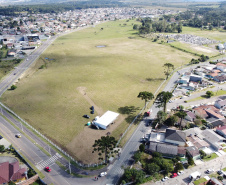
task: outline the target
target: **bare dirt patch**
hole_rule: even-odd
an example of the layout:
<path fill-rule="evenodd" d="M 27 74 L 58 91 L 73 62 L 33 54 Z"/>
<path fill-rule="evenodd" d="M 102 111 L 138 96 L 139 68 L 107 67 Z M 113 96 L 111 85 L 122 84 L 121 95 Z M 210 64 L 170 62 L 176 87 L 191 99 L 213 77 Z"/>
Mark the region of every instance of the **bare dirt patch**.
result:
<path fill-rule="evenodd" d="M 194 45 L 190 47 L 192 47 L 192 48 L 197 50 L 200 51 L 208 53 L 212 53 L 216 51 L 217 50 L 214 51 L 210 49 L 212 48 L 207 48 L 203 46 Z"/>
<path fill-rule="evenodd" d="M 101 138 L 101 136 L 107 136 L 108 132 L 109 133 L 111 134 L 120 124 L 125 118 L 124 116 L 120 115 L 119 116 L 115 122 L 114 124 L 109 125 L 109 127 L 105 130 L 98 130 L 94 128 L 91 126 L 83 128 L 85 129 L 78 134 L 66 147 L 67 149 L 71 151 L 72 154 L 76 156 L 79 161 L 81 161 L 86 164 L 95 163 L 99 162 L 98 161 L 98 152 L 92 153 L 94 141 Z"/>
<path fill-rule="evenodd" d="M 90 97 L 89 97 L 87 92 L 86 91 L 86 87 L 78 87 L 77 89 L 83 96 L 88 102 L 90 105 L 95 107 L 95 111 L 97 112 L 99 116 L 103 114 L 104 112 L 102 108 L 97 106 Z"/>

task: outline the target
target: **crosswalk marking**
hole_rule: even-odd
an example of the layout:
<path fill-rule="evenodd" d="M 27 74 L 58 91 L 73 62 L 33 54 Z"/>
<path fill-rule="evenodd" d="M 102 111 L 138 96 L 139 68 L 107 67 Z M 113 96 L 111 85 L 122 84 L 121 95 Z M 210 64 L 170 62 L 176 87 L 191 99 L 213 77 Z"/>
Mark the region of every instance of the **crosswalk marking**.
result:
<path fill-rule="evenodd" d="M 58 159 L 62 157 L 63 156 L 61 156 L 57 153 L 48 159 L 44 161 L 39 161 L 41 162 L 37 163 L 36 167 L 40 170 L 44 169 L 46 166 L 50 166 L 52 164 Z"/>

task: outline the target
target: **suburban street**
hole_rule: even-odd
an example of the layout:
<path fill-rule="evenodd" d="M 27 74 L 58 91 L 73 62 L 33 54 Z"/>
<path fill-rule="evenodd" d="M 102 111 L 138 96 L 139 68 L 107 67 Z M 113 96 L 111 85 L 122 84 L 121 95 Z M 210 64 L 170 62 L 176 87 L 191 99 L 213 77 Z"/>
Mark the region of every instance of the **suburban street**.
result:
<path fill-rule="evenodd" d="M 83 178 L 78 178 L 69 174 L 63 170 L 54 162 L 60 158 L 56 153 L 52 153 L 51 158 L 44 153 L 36 146 L 38 144 L 32 142 L 25 136 L 21 134 L 23 136 L 20 138 L 16 138 L 15 136 L 18 132 L 16 128 L 11 125 L 6 119 L 0 116 L 0 125 L 1 123 L 0 131 L 5 137 L 9 141 L 27 157 L 36 167 L 40 167 L 40 170 L 46 175 L 45 182 L 48 184 L 52 183 L 56 185 L 68 184 L 77 185 L 87 185 L 91 183 L 95 185 L 116 184 L 123 173 L 123 167 L 130 166 L 133 162 L 132 157 L 134 153 L 138 148 L 140 144 L 139 142 L 140 138 L 144 136 L 144 132 L 147 128 L 145 125 L 145 120 L 141 121 L 137 128 L 123 148 L 120 158 L 116 160 L 113 164 L 108 167 L 109 168 L 107 176 L 99 178 L 96 182 L 93 177 Z M 1 81 L 0 86 L 0 95 L 2 95 L 25 71 L 48 47 L 57 37 L 57 36 L 52 37 L 36 50 L 23 62 L 19 65 L 9 74 Z M 187 177 L 191 171 L 199 170 L 203 173 L 204 172 L 200 170 L 206 170 L 208 168 L 213 164 L 215 169 L 219 168 L 219 167 L 224 160 L 226 156 L 222 156 L 214 160 L 219 161 L 215 163 L 212 161 L 204 164 L 201 169 L 201 166 L 197 166 L 191 169 L 187 170 L 185 174 L 177 178 L 169 180 L 165 183 L 174 184 L 183 184 L 184 180 L 183 179 Z M 175 72 L 166 85 L 163 91 L 171 91 L 174 87 L 177 80 L 180 74 L 191 68 L 197 67 L 195 65 L 179 70 L 179 73 Z M 148 119 L 154 119 L 159 109 L 153 105 L 149 108 L 153 111 L 151 115 Z M 4 115 L 12 122 L 19 127 L 17 120 L 10 119 L 5 110 L 2 110 Z M 51 173 L 44 172 L 45 165 L 50 166 L 52 170 Z M 192 95 L 190 98 L 194 98 Z"/>

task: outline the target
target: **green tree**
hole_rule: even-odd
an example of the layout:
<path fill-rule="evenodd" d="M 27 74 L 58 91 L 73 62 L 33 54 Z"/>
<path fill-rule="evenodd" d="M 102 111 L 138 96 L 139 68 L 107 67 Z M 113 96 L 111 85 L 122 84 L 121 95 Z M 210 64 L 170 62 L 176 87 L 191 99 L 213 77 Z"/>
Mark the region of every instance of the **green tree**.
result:
<path fill-rule="evenodd" d="M 153 99 L 154 97 L 154 96 L 151 92 L 143 91 L 144 92 L 140 92 L 137 97 L 143 99 L 141 100 L 145 100 L 145 109 L 146 107 L 147 101 L 149 101 Z"/>
<path fill-rule="evenodd" d="M 164 170 L 164 174 L 166 175 L 170 172 L 173 172 L 174 168 L 173 164 L 165 161 L 162 163 L 162 170 Z"/>
<path fill-rule="evenodd" d="M 140 152 L 144 152 L 145 150 L 145 145 L 143 144 L 142 143 L 139 147 Z"/>
<path fill-rule="evenodd" d="M 15 185 L 17 184 L 12 181 L 11 181 L 7 184 L 10 185 Z"/>
<path fill-rule="evenodd" d="M 0 152 L 4 152 L 5 148 L 4 145 L 0 145 Z"/>
<path fill-rule="evenodd" d="M 137 30 L 138 29 L 138 25 L 136 24 L 134 24 L 133 27 L 134 30 Z"/>
<path fill-rule="evenodd" d="M 175 168 L 174 167 L 175 172 L 177 172 L 184 169 L 183 164 L 181 163 L 176 163 Z"/>
<path fill-rule="evenodd" d="M 163 111 L 158 111 L 157 114 L 157 116 L 156 120 L 159 125 L 162 125 L 166 119 L 167 115 L 168 114 Z"/>
<path fill-rule="evenodd" d="M 186 117 L 187 113 L 185 111 L 181 110 L 180 111 L 174 114 L 176 116 L 180 118 L 180 122 L 179 127 L 181 129 L 182 120 Z"/>
<path fill-rule="evenodd" d="M 164 121 L 164 124 L 168 126 L 175 126 L 173 125 L 177 122 L 178 118 L 175 116 L 173 115 L 171 116 Z"/>
<path fill-rule="evenodd" d="M 206 157 L 208 155 L 202 150 L 199 151 L 200 155 L 200 156 L 202 159 Z"/>
<path fill-rule="evenodd" d="M 166 76 L 166 79 L 168 79 L 168 77 L 170 74 L 173 69 L 174 71 L 174 65 L 170 63 L 166 63 L 162 66 L 166 68 L 166 70 L 164 72 Z"/>
<path fill-rule="evenodd" d="M 177 26 L 177 30 L 179 34 L 180 33 L 182 32 L 182 24 L 180 22 Z"/>
<path fill-rule="evenodd" d="M 166 112 L 166 107 L 167 103 L 172 97 L 173 96 L 171 92 L 165 91 L 163 91 L 159 93 L 156 98 L 155 103 L 156 104 L 158 108 L 163 107 L 163 111 Z"/>
<path fill-rule="evenodd" d="M 13 90 L 15 90 L 17 87 L 18 86 L 12 85 L 10 89 Z"/>
<path fill-rule="evenodd" d="M 159 172 L 160 170 L 160 168 L 157 164 L 153 163 L 149 163 L 151 164 L 147 164 L 146 169 L 147 173 L 150 175 L 154 175 L 154 174 Z"/>
<path fill-rule="evenodd" d="M 113 157 L 113 153 L 118 153 L 118 151 L 114 150 L 115 144 L 116 146 L 117 141 L 114 137 L 106 136 L 102 136 L 101 139 L 95 140 L 93 147 L 94 148 L 92 152 L 93 154 L 96 151 L 100 152 L 98 154 L 99 156 L 99 160 L 103 160 L 104 159 L 106 164 L 107 164 L 107 161 L 111 154 Z M 104 158 L 102 156 L 104 153 Z"/>
<path fill-rule="evenodd" d="M 214 92 L 212 91 L 206 91 L 206 96 L 209 98 L 213 96 L 214 96 Z"/>
<path fill-rule="evenodd" d="M 136 152 L 135 152 L 133 157 L 136 163 L 137 162 L 141 159 L 141 153 L 142 152 L 138 151 Z"/>
<path fill-rule="evenodd" d="M 133 169 L 126 168 L 128 169 L 125 169 L 123 177 L 123 181 L 124 180 L 127 182 L 134 182 L 136 184 L 142 183 L 145 177 L 145 173 L 141 170 L 137 170 L 132 168 Z"/>
<path fill-rule="evenodd" d="M 192 157 L 189 156 L 188 159 L 188 164 L 190 165 L 194 165 L 194 161 Z"/>

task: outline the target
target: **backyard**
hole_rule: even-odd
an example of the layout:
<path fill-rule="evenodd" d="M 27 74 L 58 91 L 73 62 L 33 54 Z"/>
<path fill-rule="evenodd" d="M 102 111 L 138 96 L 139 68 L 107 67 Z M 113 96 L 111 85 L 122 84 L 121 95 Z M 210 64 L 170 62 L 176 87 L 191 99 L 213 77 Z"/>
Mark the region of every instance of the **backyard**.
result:
<path fill-rule="evenodd" d="M 132 28 L 135 21 L 131 20 L 128 22 L 124 21 L 115 21 L 109 22 L 95 26 L 58 38 L 43 54 L 32 68 L 17 83 L 17 89 L 13 91 L 8 91 L 2 96 L 1 100 L 21 117 L 57 144 L 66 150 L 77 159 L 86 163 L 97 162 L 97 154 L 92 154 L 92 146 L 95 140 L 110 132 L 110 134 L 118 139 L 123 132 L 144 104 L 144 102 L 136 97 L 140 91 L 151 91 L 153 94 L 164 78 L 164 73 L 163 64 L 168 62 L 174 64 L 175 68 L 190 61 L 193 56 L 168 46 L 152 42 L 144 38 L 140 38 Z M 111 125 L 107 130 L 98 130 L 85 126 L 87 122 L 92 120 L 97 115 L 101 116 L 107 110 L 121 113 L 115 124 Z M 92 115 L 89 108 L 92 104 L 95 108 L 95 113 Z M 89 114 L 91 119 L 83 118 L 83 114 Z"/>

